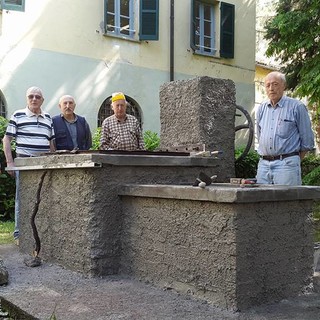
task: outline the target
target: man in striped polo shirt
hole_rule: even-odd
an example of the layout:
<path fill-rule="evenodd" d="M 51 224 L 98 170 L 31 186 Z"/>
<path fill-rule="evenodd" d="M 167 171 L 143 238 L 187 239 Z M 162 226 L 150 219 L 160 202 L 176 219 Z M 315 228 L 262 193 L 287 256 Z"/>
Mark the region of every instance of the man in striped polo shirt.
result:
<path fill-rule="evenodd" d="M 16 176 L 16 192 L 15 215 L 15 226 L 14 237 L 17 241 L 19 237 L 19 172 L 10 171 L 10 167 L 14 168 L 14 160 L 11 148 L 11 141 L 15 139 L 16 145 L 16 157 L 30 157 L 37 156 L 42 153 L 47 152 L 54 151 L 54 133 L 52 120 L 50 115 L 41 109 L 44 99 L 41 89 L 33 86 L 28 89 L 26 93 L 27 104 L 26 108 L 15 111 L 11 117 L 3 140 L 3 147 L 6 159 L 9 174 Z"/>

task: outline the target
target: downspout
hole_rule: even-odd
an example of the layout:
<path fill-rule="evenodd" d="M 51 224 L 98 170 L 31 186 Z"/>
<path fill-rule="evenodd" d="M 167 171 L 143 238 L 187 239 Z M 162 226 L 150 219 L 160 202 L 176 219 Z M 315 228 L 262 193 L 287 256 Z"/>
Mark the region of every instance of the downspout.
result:
<path fill-rule="evenodd" d="M 174 79 L 174 0 L 170 0 L 170 81 L 173 81 Z"/>

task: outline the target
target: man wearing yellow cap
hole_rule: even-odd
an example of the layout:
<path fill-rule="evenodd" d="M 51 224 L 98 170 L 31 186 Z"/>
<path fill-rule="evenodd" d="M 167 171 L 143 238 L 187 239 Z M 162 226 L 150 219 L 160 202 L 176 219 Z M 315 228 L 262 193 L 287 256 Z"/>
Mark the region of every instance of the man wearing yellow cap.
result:
<path fill-rule="evenodd" d="M 103 121 L 101 130 L 100 149 L 103 150 L 126 150 L 130 151 L 135 150 L 144 150 L 144 145 L 140 125 L 137 119 L 133 116 L 126 113 L 127 103 L 125 96 L 122 92 L 117 92 L 112 94 L 111 101 L 111 106 L 114 114 Z"/>

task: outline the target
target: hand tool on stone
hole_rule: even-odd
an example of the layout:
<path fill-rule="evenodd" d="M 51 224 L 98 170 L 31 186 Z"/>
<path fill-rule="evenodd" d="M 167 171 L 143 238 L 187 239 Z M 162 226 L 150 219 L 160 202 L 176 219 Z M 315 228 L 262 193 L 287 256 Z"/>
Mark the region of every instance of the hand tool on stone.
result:
<path fill-rule="evenodd" d="M 217 177 L 217 175 L 209 176 L 203 172 L 200 172 L 193 185 L 194 186 L 198 186 L 202 188 L 204 188 L 212 183 Z"/>

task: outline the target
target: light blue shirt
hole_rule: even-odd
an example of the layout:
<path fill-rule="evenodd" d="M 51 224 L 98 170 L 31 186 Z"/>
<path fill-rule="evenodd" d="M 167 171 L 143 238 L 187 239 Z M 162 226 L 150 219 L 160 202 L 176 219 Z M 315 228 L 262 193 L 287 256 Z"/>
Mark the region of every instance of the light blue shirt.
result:
<path fill-rule="evenodd" d="M 261 104 L 258 109 L 256 115 L 256 132 L 258 140 L 258 151 L 259 155 L 278 155 L 310 150 L 314 149 L 314 135 L 311 126 L 310 118 L 306 107 L 301 101 L 285 96 L 283 96 L 277 104 L 276 107 L 272 107 L 271 102 L 267 101 Z"/>

